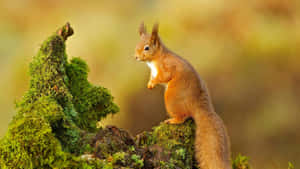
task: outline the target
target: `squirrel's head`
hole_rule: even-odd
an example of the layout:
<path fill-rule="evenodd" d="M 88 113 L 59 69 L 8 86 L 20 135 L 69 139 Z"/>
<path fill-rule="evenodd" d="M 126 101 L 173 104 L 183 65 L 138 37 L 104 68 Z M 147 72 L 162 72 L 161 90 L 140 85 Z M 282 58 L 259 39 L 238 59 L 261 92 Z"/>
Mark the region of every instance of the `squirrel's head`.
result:
<path fill-rule="evenodd" d="M 139 28 L 139 34 L 141 39 L 139 43 L 136 45 L 135 54 L 135 58 L 140 61 L 152 61 L 155 56 L 160 49 L 160 40 L 158 34 L 158 23 L 154 24 L 151 35 L 147 33 L 144 23 L 142 22 Z"/>

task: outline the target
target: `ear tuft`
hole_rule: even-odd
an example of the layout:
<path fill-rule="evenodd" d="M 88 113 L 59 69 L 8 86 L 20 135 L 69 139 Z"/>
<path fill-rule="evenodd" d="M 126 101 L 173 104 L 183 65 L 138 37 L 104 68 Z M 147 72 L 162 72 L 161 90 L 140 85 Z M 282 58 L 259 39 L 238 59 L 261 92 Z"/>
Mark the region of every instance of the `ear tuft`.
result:
<path fill-rule="evenodd" d="M 140 25 L 139 30 L 139 32 L 140 36 L 141 36 L 147 33 L 147 32 L 143 21 Z"/>
<path fill-rule="evenodd" d="M 156 23 L 153 25 L 151 37 L 152 44 L 157 44 L 159 42 L 158 29 L 159 25 L 160 24 Z"/>
<path fill-rule="evenodd" d="M 152 35 L 156 35 L 157 36 L 158 35 L 158 31 L 159 25 L 160 24 L 156 23 L 153 25 L 152 31 Z"/>

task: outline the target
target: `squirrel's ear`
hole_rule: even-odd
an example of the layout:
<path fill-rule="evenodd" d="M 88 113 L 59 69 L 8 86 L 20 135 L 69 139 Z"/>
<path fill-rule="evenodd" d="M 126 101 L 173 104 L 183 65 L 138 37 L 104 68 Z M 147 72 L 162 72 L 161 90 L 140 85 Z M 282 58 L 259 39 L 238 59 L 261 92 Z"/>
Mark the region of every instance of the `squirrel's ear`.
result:
<path fill-rule="evenodd" d="M 143 34 L 147 34 L 145 33 L 147 32 L 143 21 L 140 25 L 139 30 L 139 35 L 142 36 Z"/>
<path fill-rule="evenodd" d="M 158 34 L 158 30 L 159 24 L 157 23 L 155 23 L 152 29 L 151 39 L 154 45 L 155 44 L 158 42 L 158 37 L 159 39 Z"/>

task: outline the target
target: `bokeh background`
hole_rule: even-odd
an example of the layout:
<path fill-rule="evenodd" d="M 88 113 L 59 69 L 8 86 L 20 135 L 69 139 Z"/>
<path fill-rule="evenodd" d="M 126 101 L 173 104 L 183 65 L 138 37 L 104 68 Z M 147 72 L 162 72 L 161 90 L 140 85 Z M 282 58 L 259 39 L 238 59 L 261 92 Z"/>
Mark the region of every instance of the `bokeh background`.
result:
<path fill-rule="evenodd" d="M 160 34 L 162 39 L 168 47 L 192 63 L 206 82 L 210 90 L 216 110 L 224 120 L 228 128 L 231 138 L 233 155 L 240 153 L 249 156 L 254 169 L 285 169 L 290 160 L 296 167 L 300 165 L 300 106 L 299 102 L 300 92 L 300 0 L 192 0 L 188 1 L 176 0 L 125 0 L 95 1 L 47 0 L 0 0 L 0 136 L 3 136 L 14 113 L 14 102 L 22 97 L 29 84 L 28 65 L 43 40 L 59 27 L 69 21 L 75 30 L 75 34 L 67 42 L 67 52 L 69 57 L 79 56 L 86 60 L 90 68 L 89 80 L 93 83 L 109 88 L 121 110 L 118 114 L 108 118 L 103 124 L 113 124 L 129 130 L 133 135 L 145 130 L 149 130 L 167 117 L 164 107 L 163 98 L 163 87 L 157 87 L 151 91 L 145 88 L 149 75 L 149 71 L 145 64 L 137 62 L 133 57 L 135 45 L 139 40 L 137 30 L 140 23 L 144 20 L 150 31 L 153 23 L 157 21 L 160 23 Z"/>

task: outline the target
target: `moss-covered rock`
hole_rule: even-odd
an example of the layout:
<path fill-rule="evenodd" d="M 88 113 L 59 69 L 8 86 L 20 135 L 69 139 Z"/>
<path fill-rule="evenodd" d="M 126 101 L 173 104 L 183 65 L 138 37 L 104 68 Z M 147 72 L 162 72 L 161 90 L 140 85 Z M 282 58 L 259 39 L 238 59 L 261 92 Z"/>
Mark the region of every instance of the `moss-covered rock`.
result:
<path fill-rule="evenodd" d="M 97 121 L 103 119 L 109 114 L 113 114 L 119 111 L 118 106 L 113 103 L 113 98 L 106 88 L 98 86 L 94 86 L 87 81 L 88 71 L 88 67 L 86 63 L 79 58 L 74 58 L 69 62 L 65 50 L 65 40 L 74 32 L 68 23 L 53 35 L 48 38 L 42 45 L 37 55 L 33 57 L 30 67 L 30 88 L 25 94 L 21 101 L 17 102 L 17 112 L 10 124 L 8 131 L 4 137 L 0 141 L 0 168 L 17 169 L 15 168 L 38 169 L 56 168 L 63 169 L 77 168 L 92 169 L 98 168 L 105 169 L 124 169 L 128 168 L 133 169 L 151 169 L 155 168 L 164 169 L 175 169 L 182 168 L 189 169 L 196 168 L 196 163 L 193 158 L 194 150 L 194 140 L 195 126 L 192 120 L 188 120 L 184 124 L 176 125 L 171 125 L 162 123 L 149 132 L 144 132 L 138 135 L 134 138 L 126 131 L 113 126 L 108 126 L 104 128 L 96 128 Z M 241 169 L 247 164 L 244 159 L 240 158 L 234 161 L 234 168 Z"/>
<path fill-rule="evenodd" d="M 87 82 L 87 67 L 83 60 L 75 59 L 68 64 L 67 56 L 65 50 L 65 41 L 67 37 L 73 34 L 73 30 L 68 23 L 53 35 L 48 38 L 42 45 L 36 56 L 34 56 L 30 66 L 30 87 L 22 99 L 17 104 L 17 113 L 10 124 L 8 132 L 0 142 L 0 160 L 1 168 L 70 168 L 70 166 L 98 166 L 99 161 L 92 164 L 81 159 L 77 156 L 87 151 L 91 141 L 95 134 L 89 133 L 86 129 L 96 131 L 95 122 L 110 113 L 117 113 L 118 107 L 113 103 L 113 99 L 108 90 L 102 87 L 93 86 Z"/>
<path fill-rule="evenodd" d="M 153 130 L 149 132 L 144 132 L 138 135 L 134 138 L 124 130 L 118 128 L 113 126 L 107 126 L 106 128 L 99 130 L 93 142 L 92 141 L 93 152 L 91 153 L 94 158 L 103 159 L 109 163 L 115 168 L 122 168 L 122 167 L 151 169 L 156 168 L 171 169 L 182 168 L 191 169 L 196 167 L 196 163 L 193 159 L 194 125 L 193 121 L 190 120 L 180 125 L 171 125 L 162 123 L 158 126 L 153 128 Z"/>
<path fill-rule="evenodd" d="M 155 166 L 159 166 L 163 168 L 182 168 L 191 169 L 196 166 L 196 162 L 193 158 L 194 150 L 194 138 L 195 126 L 192 120 L 189 120 L 184 123 L 179 125 L 173 125 L 162 123 L 158 126 L 153 128 L 153 131 L 149 132 L 145 132 L 136 136 L 136 141 L 139 146 L 147 148 L 153 155 L 152 159 L 151 159 Z"/>

